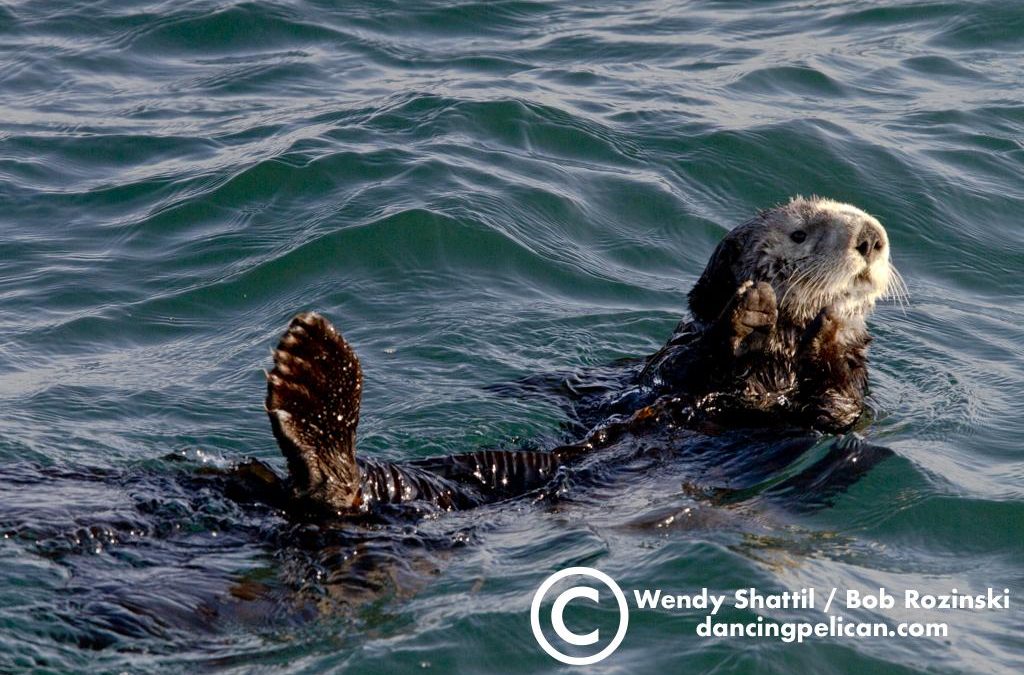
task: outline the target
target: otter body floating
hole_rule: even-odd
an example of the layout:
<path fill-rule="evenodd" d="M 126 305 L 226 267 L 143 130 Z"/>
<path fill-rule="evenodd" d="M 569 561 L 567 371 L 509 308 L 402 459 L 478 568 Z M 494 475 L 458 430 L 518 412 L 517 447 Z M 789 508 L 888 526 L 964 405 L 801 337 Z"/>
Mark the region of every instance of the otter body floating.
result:
<path fill-rule="evenodd" d="M 356 436 L 362 390 L 362 370 L 354 351 L 328 320 L 316 313 L 303 313 L 293 319 L 274 353 L 274 369 L 269 373 L 266 406 L 275 437 L 287 461 L 291 481 L 285 486 L 274 486 L 294 508 L 304 513 L 346 516 L 370 513 L 386 504 L 422 503 L 445 510 L 466 508 L 524 494 L 550 484 L 559 468 L 630 436 L 652 438 L 666 430 L 785 425 L 835 433 L 850 428 L 862 413 L 867 385 L 867 316 L 882 295 L 902 296 L 902 282 L 890 263 L 887 233 L 877 220 L 855 207 L 825 199 L 796 198 L 783 206 L 764 212 L 730 232 L 718 246 L 688 297 L 692 319 L 681 322 L 667 344 L 649 359 L 635 377 L 633 407 L 598 426 L 581 441 L 545 452 L 489 450 L 397 464 L 356 457 Z M 260 480 L 268 486 L 275 481 L 260 470 Z"/>

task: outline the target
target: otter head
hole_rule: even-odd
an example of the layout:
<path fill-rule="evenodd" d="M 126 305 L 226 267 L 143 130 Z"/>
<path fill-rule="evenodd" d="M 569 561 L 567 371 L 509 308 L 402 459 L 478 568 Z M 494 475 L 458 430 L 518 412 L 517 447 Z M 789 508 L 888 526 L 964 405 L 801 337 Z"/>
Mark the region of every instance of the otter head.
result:
<path fill-rule="evenodd" d="M 772 286 L 778 300 L 779 322 L 798 328 L 805 326 L 826 308 L 835 317 L 854 327 L 861 326 L 878 298 L 896 289 L 899 277 L 891 265 L 887 232 L 876 219 L 856 207 L 828 199 L 795 197 L 786 205 L 766 211 L 730 232 L 717 247 L 707 267 L 689 295 L 691 312 L 696 320 L 706 324 L 716 320 L 743 281 L 766 282 Z"/>

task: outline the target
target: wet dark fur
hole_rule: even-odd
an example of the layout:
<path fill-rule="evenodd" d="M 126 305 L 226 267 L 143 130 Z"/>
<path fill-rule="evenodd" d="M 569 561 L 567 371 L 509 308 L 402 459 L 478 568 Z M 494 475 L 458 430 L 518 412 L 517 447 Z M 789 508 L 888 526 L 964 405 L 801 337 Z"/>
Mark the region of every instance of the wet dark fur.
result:
<path fill-rule="evenodd" d="M 836 433 L 850 428 L 862 414 L 867 387 L 867 347 L 871 339 L 866 331 L 855 333 L 852 340 L 841 341 L 837 338 L 843 321 L 824 308 L 813 320 L 802 324 L 778 313 L 773 289 L 767 282 L 760 281 L 745 290 L 715 301 L 722 302 L 718 315 L 694 312 L 694 317 L 716 317 L 681 322 L 666 345 L 647 360 L 639 379 L 643 385 L 660 392 L 684 392 L 709 414 L 733 426 L 739 417 L 749 424 L 756 419 L 813 428 Z M 701 282 L 718 271 L 711 266 L 690 294 L 691 306 L 715 307 L 706 296 L 718 290 Z"/>
<path fill-rule="evenodd" d="M 693 320 L 681 323 L 666 345 L 629 376 L 626 389 L 596 407 L 608 417 L 577 442 L 545 452 L 490 450 L 396 464 L 355 457 L 355 438 L 363 379 L 356 354 L 336 329 L 322 316 L 308 312 L 294 318 L 274 353 L 274 368 L 268 375 L 267 408 L 275 435 L 288 463 L 290 481 L 283 485 L 260 463 L 247 465 L 254 498 L 261 491 L 293 512 L 315 518 L 373 513 L 386 505 L 409 504 L 440 510 L 461 509 L 529 493 L 550 483 L 560 467 L 622 444 L 677 443 L 664 440 L 665 429 L 686 429 L 713 434 L 736 427 L 792 427 L 831 432 L 847 430 L 862 414 L 867 383 L 866 350 L 869 340 L 861 315 L 827 306 L 810 311 L 799 304 L 780 305 L 773 284 L 784 274 L 794 274 L 786 261 L 750 255 L 768 221 L 756 219 L 734 230 L 721 242 L 688 298 Z M 794 200 L 787 208 L 795 212 L 803 204 Z"/>

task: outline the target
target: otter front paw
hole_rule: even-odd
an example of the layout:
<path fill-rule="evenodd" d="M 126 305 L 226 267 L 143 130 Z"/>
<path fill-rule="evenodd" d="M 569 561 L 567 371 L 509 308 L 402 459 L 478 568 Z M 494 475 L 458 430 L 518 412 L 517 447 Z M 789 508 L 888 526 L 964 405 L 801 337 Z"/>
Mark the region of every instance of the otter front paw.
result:
<path fill-rule="evenodd" d="M 737 291 L 734 304 L 729 315 L 730 342 L 734 355 L 738 356 L 750 352 L 764 349 L 778 318 L 776 295 L 771 285 L 765 282 L 755 283 L 749 280 L 741 285 Z"/>
<path fill-rule="evenodd" d="M 801 340 L 803 353 L 816 358 L 821 358 L 825 351 L 835 348 L 836 338 L 840 325 L 836 309 L 830 306 L 822 309 L 808 327 Z"/>

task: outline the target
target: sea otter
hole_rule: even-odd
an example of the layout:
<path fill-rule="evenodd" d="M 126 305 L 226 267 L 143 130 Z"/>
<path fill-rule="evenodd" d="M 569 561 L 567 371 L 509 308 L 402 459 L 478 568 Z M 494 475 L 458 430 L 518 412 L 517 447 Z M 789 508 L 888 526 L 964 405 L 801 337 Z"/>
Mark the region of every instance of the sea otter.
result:
<path fill-rule="evenodd" d="M 304 517 L 359 517 L 391 505 L 420 503 L 440 510 L 461 509 L 527 493 L 549 483 L 560 468 L 630 438 L 664 438 L 665 429 L 688 429 L 714 434 L 716 429 L 783 425 L 836 433 L 850 428 L 863 413 L 867 382 L 867 348 L 870 338 L 864 321 L 881 296 L 900 293 L 902 282 L 891 263 L 887 232 L 877 220 L 858 208 L 827 199 L 796 197 L 785 205 L 761 212 L 726 235 L 688 296 L 691 318 L 680 323 L 665 346 L 638 368 L 625 392 L 607 405 L 608 417 L 577 442 L 544 451 L 487 450 L 396 464 L 355 456 L 363 374 L 354 350 L 327 319 L 310 311 L 294 317 L 274 353 L 274 367 L 268 374 L 266 408 L 278 443 L 287 461 L 289 478 L 285 481 L 256 461 L 246 466 L 254 491 Z"/>

